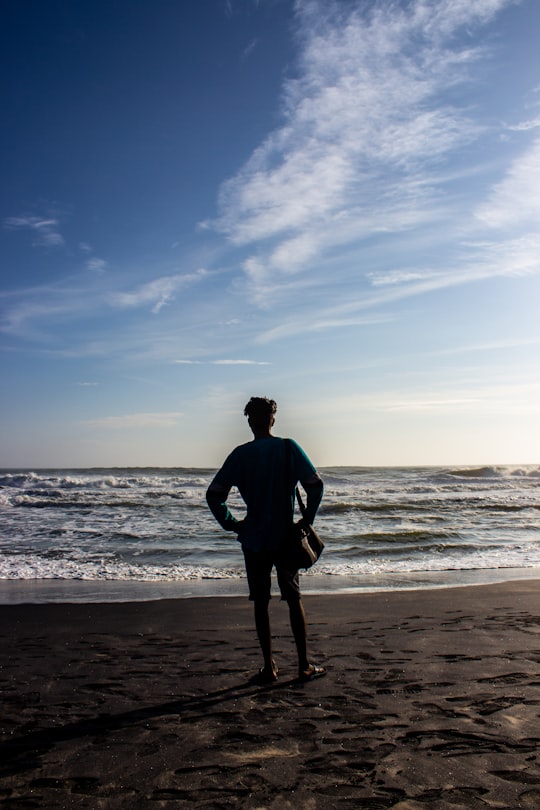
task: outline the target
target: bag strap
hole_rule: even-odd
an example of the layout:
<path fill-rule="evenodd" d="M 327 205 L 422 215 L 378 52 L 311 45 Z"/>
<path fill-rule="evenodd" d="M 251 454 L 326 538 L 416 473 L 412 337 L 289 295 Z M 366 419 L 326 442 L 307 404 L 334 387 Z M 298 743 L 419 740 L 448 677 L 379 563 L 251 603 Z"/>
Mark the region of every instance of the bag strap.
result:
<path fill-rule="evenodd" d="M 302 517 L 305 519 L 306 512 L 306 508 L 304 504 L 304 502 L 301 496 L 298 486 L 296 486 L 295 490 L 296 496 Z"/>
<path fill-rule="evenodd" d="M 284 483 L 285 496 L 288 510 L 290 514 L 290 520 L 292 524 L 294 521 L 294 503 L 291 510 L 289 485 L 291 476 L 291 460 L 290 439 L 284 439 L 285 445 L 285 473 L 283 477 Z"/>
<path fill-rule="evenodd" d="M 285 440 L 286 470 L 285 480 L 287 492 L 287 498 L 289 501 L 289 491 L 288 486 L 291 480 L 291 458 L 290 439 L 286 438 Z M 305 518 L 306 509 L 298 487 L 296 485 L 295 490 L 296 498 L 303 518 Z M 293 505 L 292 518 L 294 521 L 294 507 Z"/>

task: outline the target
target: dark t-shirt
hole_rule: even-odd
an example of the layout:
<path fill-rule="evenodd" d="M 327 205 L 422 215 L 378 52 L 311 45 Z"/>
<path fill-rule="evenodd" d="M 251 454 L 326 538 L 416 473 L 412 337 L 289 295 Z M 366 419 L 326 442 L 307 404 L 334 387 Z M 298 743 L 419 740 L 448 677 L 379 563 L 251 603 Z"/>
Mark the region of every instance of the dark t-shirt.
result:
<path fill-rule="evenodd" d="M 238 538 L 244 547 L 252 551 L 278 551 L 288 527 L 294 505 L 294 489 L 298 481 L 307 482 L 317 474 L 314 466 L 301 447 L 293 439 L 289 440 L 290 448 L 289 470 L 287 472 L 285 439 L 271 436 L 263 439 L 257 439 L 234 448 L 211 483 L 228 492 L 233 487 L 237 487 L 247 507 L 247 513 L 239 532 Z M 227 520 L 234 520 L 228 512 Z"/>

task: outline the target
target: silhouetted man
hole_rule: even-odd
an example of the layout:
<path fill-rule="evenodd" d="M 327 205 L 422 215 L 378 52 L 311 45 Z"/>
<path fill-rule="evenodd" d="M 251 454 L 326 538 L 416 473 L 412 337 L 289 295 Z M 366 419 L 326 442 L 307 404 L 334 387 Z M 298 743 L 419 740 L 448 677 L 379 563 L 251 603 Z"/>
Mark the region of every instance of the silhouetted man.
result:
<path fill-rule="evenodd" d="M 287 558 L 287 541 L 290 536 L 296 484 L 299 480 L 307 493 L 306 522 L 312 523 L 322 498 L 323 483 L 312 463 L 300 446 L 293 440 L 287 440 L 290 448 L 287 453 L 286 440 L 272 435 L 277 407 L 275 401 L 253 396 L 245 407 L 244 412 L 254 436 L 253 440 L 234 449 L 212 481 L 206 495 L 209 508 L 224 530 L 236 532 L 243 549 L 249 589 L 249 597 L 254 603 L 255 623 L 264 661 L 258 677 L 261 682 L 271 682 L 277 679 L 278 670 L 272 655 L 272 642 L 268 608 L 271 595 L 271 570 L 275 566 L 282 600 L 288 601 L 291 626 L 297 649 L 299 678 L 308 681 L 326 674 L 326 669 L 310 663 L 307 652 L 306 621 L 300 593 L 298 571 Z M 230 491 L 235 485 L 238 489 L 247 507 L 245 518 L 239 521 L 232 515 L 226 503 Z"/>

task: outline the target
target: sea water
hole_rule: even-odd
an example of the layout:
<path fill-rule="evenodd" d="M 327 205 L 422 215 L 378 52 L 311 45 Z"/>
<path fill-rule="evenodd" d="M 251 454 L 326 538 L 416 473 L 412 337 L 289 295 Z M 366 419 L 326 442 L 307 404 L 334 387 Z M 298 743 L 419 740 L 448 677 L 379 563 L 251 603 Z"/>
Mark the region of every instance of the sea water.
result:
<path fill-rule="evenodd" d="M 243 593 L 245 589 L 242 554 L 234 534 L 224 533 L 208 511 L 204 495 L 214 470 L 175 468 L 0 470 L 0 603 L 45 594 L 46 600 L 151 598 L 164 595 Z M 389 589 L 492 581 L 540 575 L 540 466 L 500 467 L 468 468 L 386 468 L 338 467 L 321 470 L 326 492 L 315 525 L 327 545 L 318 566 L 303 576 L 303 590 Z M 233 513 L 242 518 L 244 504 L 234 490 L 229 501 Z"/>

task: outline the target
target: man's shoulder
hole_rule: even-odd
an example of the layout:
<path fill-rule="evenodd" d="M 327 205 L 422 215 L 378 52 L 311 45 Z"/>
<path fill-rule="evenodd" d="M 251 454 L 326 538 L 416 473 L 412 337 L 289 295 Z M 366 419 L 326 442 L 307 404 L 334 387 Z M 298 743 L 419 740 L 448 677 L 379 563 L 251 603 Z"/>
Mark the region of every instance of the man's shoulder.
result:
<path fill-rule="evenodd" d="M 233 463 L 238 462 L 245 458 L 249 457 L 254 451 L 255 447 L 255 442 L 251 440 L 235 447 L 229 454 L 226 460 L 226 463 Z"/>
<path fill-rule="evenodd" d="M 274 436 L 261 439 L 255 439 L 237 447 L 233 450 L 234 461 L 240 464 L 262 464 L 273 463 L 273 460 L 284 458 L 285 447 L 285 443 L 284 439 Z"/>
<path fill-rule="evenodd" d="M 305 451 L 297 441 L 293 439 L 290 439 L 291 449 L 291 453 L 295 460 L 298 466 L 298 470 L 301 476 L 306 476 L 306 481 L 308 476 L 318 477 L 315 467 L 311 459 Z"/>
<path fill-rule="evenodd" d="M 305 451 L 302 447 L 295 439 L 291 438 L 288 439 L 288 440 L 293 450 L 293 452 L 295 452 L 299 455 L 307 458 L 307 455 Z"/>
<path fill-rule="evenodd" d="M 235 456 L 242 455 L 249 452 L 252 447 L 254 443 L 253 441 L 248 441 L 237 446 L 231 451 L 230 456 Z"/>
<path fill-rule="evenodd" d="M 235 462 L 238 458 L 242 456 L 245 451 L 244 449 L 248 443 L 236 446 L 235 448 L 231 450 L 226 458 L 223 466 L 228 465 Z"/>

